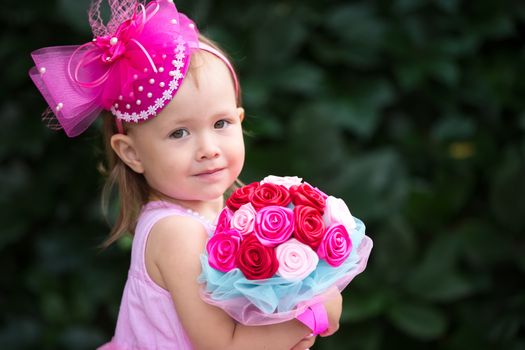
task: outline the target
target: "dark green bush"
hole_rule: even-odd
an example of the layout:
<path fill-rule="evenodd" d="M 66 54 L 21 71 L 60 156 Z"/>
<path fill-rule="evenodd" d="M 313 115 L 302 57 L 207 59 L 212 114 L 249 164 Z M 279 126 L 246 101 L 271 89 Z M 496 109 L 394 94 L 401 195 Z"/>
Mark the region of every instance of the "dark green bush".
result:
<path fill-rule="evenodd" d="M 268 174 L 297 175 L 346 200 L 354 215 L 364 220 L 375 245 L 367 270 L 346 289 L 341 331 L 331 338 L 317 340 L 316 349 L 525 349 L 525 4 L 521 1 L 430 1 L 412 0 L 380 1 L 235 1 L 223 2 L 178 0 L 179 9 L 194 18 L 204 32 L 227 48 L 239 70 L 247 119 L 247 160 L 242 180 L 253 181 Z M 112 335 L 129 259 L 129 238 L 102 252 L 97 248 L 109 230 L 101 212 L 99 195 L 103 180 L 96 167 L 103 158 L 98 127 L 73 140 L 45 128 L 38 117 L 46 105 L 28 78 L 31 50 L 46 46 L 82 43 L 92 39 L 85 15 L 89 0 L 7 1 L 0 12 L 4 29 L 0 37 L 0 57 L 3 69 L 0 90 L 0 200 L 2 228 L 0 232 L 0 348 L 5 349 L 93 349 Z"/>

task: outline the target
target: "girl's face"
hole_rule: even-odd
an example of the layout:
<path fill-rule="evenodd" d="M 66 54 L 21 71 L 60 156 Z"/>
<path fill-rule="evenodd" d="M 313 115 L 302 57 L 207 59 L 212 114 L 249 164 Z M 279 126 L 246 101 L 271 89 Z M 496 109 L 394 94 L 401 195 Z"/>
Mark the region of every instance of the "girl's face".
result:
<path fill-rule="evenodd" d="M 154 118 L 140 125 L 133 126 L 128 134 L 136 154 L 137 161 L 134 170 L 144 175 L 147 182 L 154 190 L 178 202 L 209 201 L 219 199 L 234 182 L 240 173 L 244 162 L 244 145 L 241 125 L 244 115 L 243 109 L 236 106 L 236 98 L 231 74 L 223 61 L 210 54 L 202 51 L 198 58 L 200 63 L 193 76 L 187 76 L 171 102 Z"/>

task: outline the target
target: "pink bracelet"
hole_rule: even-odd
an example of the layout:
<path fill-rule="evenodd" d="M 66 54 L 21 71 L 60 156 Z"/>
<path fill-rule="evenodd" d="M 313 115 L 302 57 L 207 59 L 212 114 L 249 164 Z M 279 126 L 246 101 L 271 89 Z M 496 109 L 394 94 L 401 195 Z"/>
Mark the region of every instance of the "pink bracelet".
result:
<path fill-rule="evenodd" d="M 304 324 L 312 330 L 312 334 L 315 335 L 321 334 L 327 330 L 329 325 L 327 311 L 322 303 L 318 303 L 308 307 L 305 311 L 295 318 Z"/>

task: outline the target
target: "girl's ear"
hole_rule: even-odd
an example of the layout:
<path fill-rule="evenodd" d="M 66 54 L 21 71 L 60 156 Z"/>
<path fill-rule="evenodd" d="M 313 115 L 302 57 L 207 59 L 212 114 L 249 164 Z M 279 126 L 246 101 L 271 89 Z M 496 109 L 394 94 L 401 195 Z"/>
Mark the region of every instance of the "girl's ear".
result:
<path fill-rule="evenodd" d="M 128 136 L 123 134 L 116 134 L 111 137 L 110 143 L 112 148 L 121 160 L 133 170 L 137 173 L 144 173 L 144 168 L 140 159 L 139 155 L 135 146 L 132 139 Z"/>
<path fill-rule="evenodd" d="M 244 109 L 241 107 L 237 107 L 237 112 L 239 116 L 240 121 L 242 122 L 244 119 Z"/>

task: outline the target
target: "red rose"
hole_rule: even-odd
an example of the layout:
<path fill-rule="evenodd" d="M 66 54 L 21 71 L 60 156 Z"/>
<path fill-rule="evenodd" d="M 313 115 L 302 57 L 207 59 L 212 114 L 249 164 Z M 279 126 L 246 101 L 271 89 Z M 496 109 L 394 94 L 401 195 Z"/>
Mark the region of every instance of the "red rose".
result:
<path fill-rule="evenodd" d="M 250 197 L 250 201 L 255 208 L 258 209 L 268 206 L 274 205 L 277 206 L 286 206 L 291 202 L 290 194 L 287 189 L 283 186 L 270 183 L 265 183 L 256 188 Z"/>
<path fill-rule="evenodd" d="M 297 240 L 309 246 L 314 250 L 318 248 L 325 234 L 325 226 L 323 218 L 318 210 L 310 206 L 302 205 L 298 205 L 294 207 L 294 223 L 295 227 L 294 236 Z"/>
<path fill-rule="evenodd" d="M 230 222 L 233 216 L 233 212 L 228 207 L 224 207 L 221 211 L 217 219 L 215 233 L 220 233 L 220 232 L 228 230 L 230 227 Z"/>
<path fill-rule="evenodd" d="M 294 205 L 306 205 L 314 208 L 318 210 L 323 215 L 326 204 L 325 196 L 319 191 L 306 183 L 304 183 L 298 186 L 292 186 L 290 189 L 291 198 Z"/>
<path fill-rule="evenodd" d="M 241 243 L 237 257 L 236 265 L 241 271 L 247 279 L 253 280 L 270 278 L 275 274 L 278 269 L 279 265 L 274 248 L 264 246 L 258 240 L 255 235 L 248 235 Z"/>
<path fill-rule="evenodd" d="M 244 204 L 249 203 L 251 194 L 255 191 L 255 189 L 259 187 L 259 182 L 253 182 L 253 183 L 243 186 L 235 190 L 229 198 L 227 199 L 226 204 L 230 209 L 234 211 Z"/>

